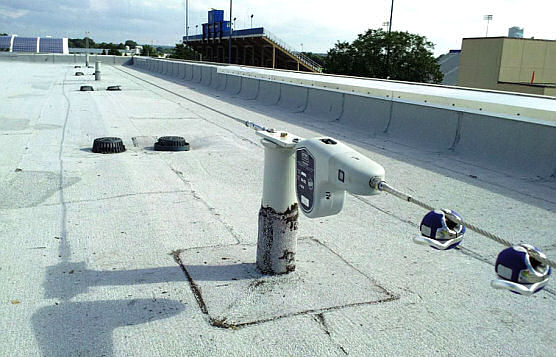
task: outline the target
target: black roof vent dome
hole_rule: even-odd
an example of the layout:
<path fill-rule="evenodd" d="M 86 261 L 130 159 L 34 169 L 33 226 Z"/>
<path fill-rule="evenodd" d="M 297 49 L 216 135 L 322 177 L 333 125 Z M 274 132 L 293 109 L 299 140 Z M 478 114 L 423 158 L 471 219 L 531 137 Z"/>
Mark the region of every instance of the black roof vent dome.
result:
<path fill-rule="evenodd" d="M 189 151 L 190 147 L 189 143 L 187 143 L 183 137 L 177 136 L 163 136 L 158 139 L 154 146 L 155 151 Z"/>
<path fill-rule="evenodd" d="M 104 154 L 117 153 L 123 152 L 126 150 L 121 138 L 113 137 L 104 137 L 100 138 L 96 138 L 94 141 L 92 151 L 95 153 L 100 153 Z"/>

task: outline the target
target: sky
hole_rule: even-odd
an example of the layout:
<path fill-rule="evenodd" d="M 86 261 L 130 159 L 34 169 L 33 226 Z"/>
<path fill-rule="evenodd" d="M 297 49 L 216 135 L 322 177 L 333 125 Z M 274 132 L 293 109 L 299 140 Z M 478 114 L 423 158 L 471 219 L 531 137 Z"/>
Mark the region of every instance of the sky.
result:
<path fill-rule="evenodd" d="M 185 32 L 185 0 L 0 0 L 0 32 L 25 36 L 45 36 L 83 38 L 87 32 L 97 42 L 123 42 L 130 39 L 142 44 L 171 45 L 180 42 Z M 553 18 L 556 13 L 556 0 L 463 0 L 457 1 L 441 0 L 395 0 L 392 24 L 393 31 L 407 31 L 425 36 L 435 44 L 434 53 L 439 55 L 453 49 L 460 49 L 462 37 L 482 37 L 486 35 L 487 23 L 482 17 L 487 14 L 494 15 L 488 29 L 488 36 L 507 36 L 509 26 L 524 27 L 524 38 L 556 39 L 556 25 Z M 250 15 L 253 14 L 253 27 L 264 27 L 295 49 L 320 53 L 325 53 L 339 41 L 352 41 L 360 34 L 371 28 L 379 28 L 389 19 L 391 0 L 273 0 L 234 0 L 233 5 L 233 16 L 237 18 L 235 28 L 250 28 Z M 225 9 L 225 17 L 229 18 L 229 0 L 189 0 L 189 18 L 190 34 L 196 34 L 196 26 L 206 22 L 209 8 Z"/>

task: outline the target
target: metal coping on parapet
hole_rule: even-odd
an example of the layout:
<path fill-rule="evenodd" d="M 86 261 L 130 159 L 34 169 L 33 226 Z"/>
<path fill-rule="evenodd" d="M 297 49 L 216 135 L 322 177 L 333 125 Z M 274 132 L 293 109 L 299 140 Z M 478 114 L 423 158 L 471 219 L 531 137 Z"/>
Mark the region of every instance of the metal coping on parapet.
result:
<path fill-rule="evenodd" d="M 477 90 L 407 82 L 390 81 L 378 79 L 330 75 L 324 75 L 329 78 L 362 81 L 369 83 L 378 82 L 398 86 L 408 86 L 428 88 L 436 88 L 431 90 L 444 89 L 450 91 L 457 91 L 450 96 L 450 92 L 444 96 L 440 93 L 420 93 L 414 94 L 403 88 L 388 88 L 366 87 L 362 85 L 342 83 L 311 78 L 295 78 L 294 75 L 299 77 L 314 76 L 314 73 L 300 73 L 293 71 L 277 70 L 287 75 L 265 73 L 276 70 L 239 66 L 217 67 L 218 73 L 279 83 L 332 91 L 341 93 L 380 99 L 384 99 L 396 102 L 412 104 L 483 115 L 491 113 L 503 118 L 530 122 L 541 125 L 556 126 L 553 120 L 556 109 L 556 99 L 540 96 L 519 95 L 518 98 L 529 98 L 540 101 L 546 108 L 539 107 L 535 108 L 513 105 L 508 99 L 506 103 L 500 102 L 487 101 L 482 98 L 457 98 L 455 94 L 466 93 L 474 94 L 487 93 L 508 98 L 513 98 L 513 94 L 504 92 Z"/>

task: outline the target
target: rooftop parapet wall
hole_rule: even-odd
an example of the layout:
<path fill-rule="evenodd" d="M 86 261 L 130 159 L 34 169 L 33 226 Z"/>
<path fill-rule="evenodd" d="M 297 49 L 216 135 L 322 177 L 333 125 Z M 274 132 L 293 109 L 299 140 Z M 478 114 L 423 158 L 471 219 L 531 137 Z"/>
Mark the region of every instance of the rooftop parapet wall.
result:
<path fill-rule="evenodd" d="M 67 55 L 61 54 L 28 54 L 6 53 L 0 53 L 0 61 L 36 62 L 37 63 L 57 63 L 80 64 L 84 64 L 86 55 L 84 54 L 71 54 Z M 105 64 L 112 65 L 121 65 L 131 63 L 132 59 L 131 57 L 107 55 L 89 55 L 90 62 L 100 61 Z"/>
<path fill-rule="evenodd" d="M 263 105 L 275 105 L 288 112 L 301 114 L 300 121 L 306 116 L 343 125 L 367 136 L 396 142 L 436 154 L 440 153 L 494 169 L 531 176 L 547 177 L 556 175 L 556 98 L 456 88 L 452 87 L 346 77 L 189 62 L 177 62 L 139 57 L 135 57 L 133 63 L 136 68 L 148 71 L 152 68 L 159 73 L 177 74 L 176 78 L 203 84 L 210 88 L 226 92 L 237 98 L 259 101 Z"/>
<path fill-rule="evenodd" d="M 381 140 L 386 140 L 455 159 L 454 164 L 459 159 L 490 168 L 526 176 L 556 177 L 556 98 L 481 90 L 475 90 L 441 86 L 274 70 L 185 61 L 175 61 L 143 57 L 89 56 L 92 62 L 99 60 L 108 65 L 132 65 L 137 69 L 186 82 L 200 83 L 210 90 L 227 92 L 235 100 L 258 101 L 261 108 L 271 105 L 283 110 L 301 123 L 308 118 L 338 124 L 355 131 L 360 135 Z M 21 61 L 28 62 L 81 64 L 85 62 L 85 55 L 19 54 L 0 54 L 0 61 Z"/>

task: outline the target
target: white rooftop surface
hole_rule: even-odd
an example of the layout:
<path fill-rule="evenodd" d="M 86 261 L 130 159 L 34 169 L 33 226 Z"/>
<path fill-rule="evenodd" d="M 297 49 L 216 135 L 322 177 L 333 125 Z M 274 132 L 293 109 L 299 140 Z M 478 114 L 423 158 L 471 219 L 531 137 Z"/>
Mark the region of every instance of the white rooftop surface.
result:
<path fill-rule="evenodd" d="M 230 271 L 254 262 L 263 172 L 263 148 L 254 131 L 221 114 L 183 98 L 188 98 L 218 111 L 307 138 L 324 135 L 333 136 L 385 166 L 388 183 L 440 208 L 453 208 L 466 219 L 513 242 L 536 244 L 552 259 L 556 258 L 556 181 L 509 174 L 376 138 L 301 114 L 296 114 L 187 83 L 154 76 L 126 67 L 103 66 L 103 80 L 95 83 L 92 69 L 82 69 L 88 76 L 75 78 L 73 65 L 0 62 L 0 313 L 1 319 L 0 356 L 240 356 L 399 355 L 556 356 L 556 288 L 554 276 L 545 290 L 528 298 L 489 287 L 495 276 L 493 263 L 502 246 L 470 231 L 459 249 L 442 253 L 411 242 L 426 211 L 386 194 L 368 197 L 348 196 L 344 209 L 338 216 L 311 220 L 300 214 L 298 235 L 300 242 L 297 271 L 281 279 L 276 290 L 254 291 L 265 279 L 233 281 Z M 156 136 L 181 135 L 191 144 L 191 151 L 170 153 L 151 150 Z M 104 155 L 90 152 L 95 137 L 121 136 L 128 151 Z M 178 261 L 187 267 L 203 293 L 208 314 L 200 306 Z M 254 322 L 243 326 L 214 327 L 210 317 L 225 318 L 235 303 L 230 320 Z M 306 302 L 305 285 L 320 294 Z M 82 84 L 94 85 L 96 92 L 78 92 Z M 109 85 L 122 85 L 122 92 L 103 91 Z M 236 286 L 244 295 L 234 298 Z M 354 291 L 343 291 L 344 286 L 355 286 Z M 316 278 L 324 281 L 320 293 Z M 369 303 L 352 303 L 367 298 Z"/>

